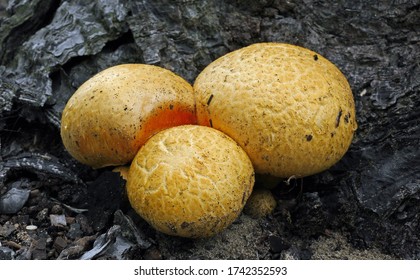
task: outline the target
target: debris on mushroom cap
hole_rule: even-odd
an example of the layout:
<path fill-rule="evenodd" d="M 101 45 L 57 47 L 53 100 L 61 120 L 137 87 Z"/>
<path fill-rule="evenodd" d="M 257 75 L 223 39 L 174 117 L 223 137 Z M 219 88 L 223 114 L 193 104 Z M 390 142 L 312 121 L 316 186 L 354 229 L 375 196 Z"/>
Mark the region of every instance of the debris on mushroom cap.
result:
<path fill-rule="evenodd" d="M 170 71 L 160 67 L 142 64 L 122 64 L 104 70 L 82 84 L 69 100 L 63 112 L 61 123 L 61 137 L 66 148 L 71 155 L 84 164 L 97 168 L 115 165 L 122 165 L 131 162 L 141 145 L 145 143 L 148 138 L 160 130 L 177 125 L 196 123 L 194 95 L 190 84 L 182 78 Z"/>
<path fill-rule="evenodd" d="M 222 131 L 237 141 L 250 157 L 257 173 L 268 174 L 283 178 L 308 176 L 325 170 L 340 160 L 349 147 L 356 127 L 355 108 L 352 92 L 346 79 L 337 67 L 320 55 L 310 50 L 301 47 L 279 43 L 259 43 L 229 53 L 208 65 L 199 75 L 194 84 L 194 91 L 196 99 L 198 124 L 210 126 Z"/>
<path fill-rule="evenodd" d="M 185 125 L 167 129 L 158 133 L 152 137 L 142 146 L 131 165 L 127 182 L 127 193 L 130 203 L 137 213 L 156 229 L 167 234 L 191 238 L 208 237 L 216 234 L 231 224 L 238 216 L 242 210 L 253 188 L 254 182 L 254 171 L 250 159 L 240 146 L 229 137 L 217 130 L 203 126 L 191 125 Z"/>
<path fill-rule="evenodd" d="M 266 189 L 254 189 L 249 198 L 244 208 L 244 212 L 252 217 L 257 218 L 265 217 L 266 216 L 273 212 L 277 205 L 277 202 L 270 190 Z"/>

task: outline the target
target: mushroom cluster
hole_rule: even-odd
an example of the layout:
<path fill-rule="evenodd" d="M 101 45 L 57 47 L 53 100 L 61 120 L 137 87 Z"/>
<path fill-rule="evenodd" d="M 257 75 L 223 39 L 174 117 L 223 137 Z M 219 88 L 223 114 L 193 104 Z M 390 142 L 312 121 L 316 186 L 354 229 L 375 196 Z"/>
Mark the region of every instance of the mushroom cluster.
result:
<path fill-rule="evenodd" d="M 255 174 L 268 178 L 298 178 L 324 171 L 339 161 L 348 149 L 357 126 L 353 96 L 347 80 L 337 67 L 319 54 L 301 47 L 279 43 L 259 43 L 228 53 L 208 65 L 198 76 L 193 86 L 169 70 L 145 64 L 123 64 L 106 69 L 85 82 L 71 97 L 63 111 L 61 133 L 64 145 L 74 158 L 94 168 L 130 164 L 126 180 L 127 194 L 132 208 L 154 228 L 167 234 L 193 238 L 213 236 L 231 224 L 243 210 L 255 217 L 262 217 L 273 211 L 277 202 L 269 190 L 254 190 Z M 254 194 L 245 207 L 253 189 Z"/>

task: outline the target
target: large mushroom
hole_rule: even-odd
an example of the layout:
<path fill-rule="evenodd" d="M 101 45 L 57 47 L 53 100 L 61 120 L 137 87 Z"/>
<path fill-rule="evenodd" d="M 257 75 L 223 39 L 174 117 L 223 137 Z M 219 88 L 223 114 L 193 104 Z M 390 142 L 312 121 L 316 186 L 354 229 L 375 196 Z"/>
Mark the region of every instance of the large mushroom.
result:
<path fill-rule="evenodd" d="M 325 170 L 339 161 L 348 149 L 357 126 L 355 116 L 355 105 L 350 87 L 345 77 L 335 65 L 320 55 L 308 49 L 292 45 L 279 43 L 258 43 L 226 54 L 210 64 L 200 73 L 194 84 L 196 100 L 198 124 L 212 127 L 222 131 L 234 139 L 249 155 L 254 165 L 256 172 L 284 178 L 308 176 Z"/>
<path fill-rule="evenodd" d="M 254 172 L 252 164 L 249 158 L 242 148 L 228 136 L 217 130 L 203 126 L 191 125 L 184 125 L 163 130 L 152 137 L 141 148 L 130 166 L 126 187 L 129 200 L 135 211 L 156 229 L 166 234 L 192 238 L 208 237 L 217 234 L 231 224 L 239 215 L 252 191 L 254 183 Z"/>
<path fill-rule="evenodd" d="M 69 100 L 63 112 L 61 123 L 61 135 L 64 145 L 70 154 L 79 161 L 87 165 L 97 168 L 130 163 L 139 149 L 146 141 L 151 136 L 163 129 L 179 125 L 196 123 L 195 107 L 192 86 L 182 78 L 170 71 L 160 67 L 142 64 L 122 64 L 104 70 L 83 83 Z"/>

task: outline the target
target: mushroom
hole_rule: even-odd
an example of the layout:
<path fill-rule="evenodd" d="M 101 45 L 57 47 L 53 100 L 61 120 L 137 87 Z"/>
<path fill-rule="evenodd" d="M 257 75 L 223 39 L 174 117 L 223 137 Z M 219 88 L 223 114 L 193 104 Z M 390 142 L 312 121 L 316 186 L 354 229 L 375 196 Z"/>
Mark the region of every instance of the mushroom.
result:
<path fill-rule="evenodd" d="M 68 101 L 62 114 L 61 127 L 61 135 L 64 146 L 71 155 L 79 161 L 94 168 L 125 164 L 130 163 L 139 149 L 146 141 L 151 136 L 163 129 L 178 125 L 196 123 L 195 107 L 192 86 L 182 78 L 170 71 L 160 67 L 142 64 L 122 64 L 104 70 L 91 78 L 81 85 Z"/>
<path fill-rule="evenodd" d="M 244 213 L 252 217 L 257 218 L 261 218 L 266 216 L 272 213 L 277 206 L 277 202 L 271 191 L 267 189 L 254 189 L 249 198 L 244 208 Z"/>
<path fill-rule="evenodd" d="M 321 55 L 305 48 L 283 43 L 258 43 L 226 54 L 208 65 L 198 76 L 194 84 L 198 124 L 213 127 L 225 133 L 235 140 L 247 153 L 252 161 L 256 172 L 282 178 L 298 178 L 324 171 L 339 161 L 347 151 L 352 141 L 353 135 L 357 127 L 355 116 L 355 106 L 353 96 L 347 80 L 337 67 Z"/>
<path fill-rule="evenodd" d="M 194 238 L 210 237 L 220 232 L 232 223 L 240 214 L 253 188 L 254 182 L 254 171 L 250 159 L 241 147 L 228 136 L 217 130 L 205 126 L 189 125 L 184 125 L 164 130 L 151 137 L 139 150 L 130 167 L 126 185 L 129 201 L 134 210 L 158 231 L 171 235 Z"/>

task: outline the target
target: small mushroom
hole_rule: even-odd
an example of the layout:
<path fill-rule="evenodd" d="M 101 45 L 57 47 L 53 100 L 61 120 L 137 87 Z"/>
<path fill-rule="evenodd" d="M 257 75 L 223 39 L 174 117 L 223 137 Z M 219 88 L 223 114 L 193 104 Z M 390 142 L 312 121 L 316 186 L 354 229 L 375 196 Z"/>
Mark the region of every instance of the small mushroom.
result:
<path fill-rule="evenodd" d="M 326 170 L 340 160 L 349 148 L 357 126 L 355 116 L 355 105 L 350 87 L 345 77 L 336 66 L 322 56 L 302 47 L 280 43 L 258 43 L 226 54 L 208 65 L 199 75 L 194 84 L 196 100 L 198 124 L 213 127 L 225 133 L 235 140 L 247 153 L 252 160 L 256 172 L 283 178 L 308 176 Z"/>
<path fill-rule="evenodd" d="M 127 194 L 131 205 L 135 211 L 157 230 L 170 235 L 192 238 L 210 237 L 220 232 L 232 223 L 241 212 L 253 188 L 254 182 L 254 171 L 250 159 L 240 146 L 229 137 L 217 130 L 203 126 L 191 125 L 184 125 L 164 130 L 151 137 L 139 151 L 131 164 L 127 181 Z"/>
<path fill-rule="evenodd" d="M 196 123 L 196 119 L 194 97 L 191 85 L 181 77 L 168 70 L 156 66 L 141 64 L 122 64 L 104 70 L 83 83 L 69 100 L 62 114 L 61 127 L 61 136 L 65 147 L 71 155 L 79 161 L 95 168 L 126 164 L 131 162 L 141 145 L 145 143 L 147 139 L 162 129 L 178 125 Z"/>
<path fill-rule="evenodd" d="M 273 212 L 277 205 L 277 202 L 273 195 L 271 191 L 267 189 L 254 189 L 249 198 L 244 208 L 244 212 L 252 217 L 257 218 L 265 217 Z"/>

